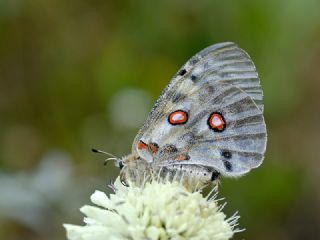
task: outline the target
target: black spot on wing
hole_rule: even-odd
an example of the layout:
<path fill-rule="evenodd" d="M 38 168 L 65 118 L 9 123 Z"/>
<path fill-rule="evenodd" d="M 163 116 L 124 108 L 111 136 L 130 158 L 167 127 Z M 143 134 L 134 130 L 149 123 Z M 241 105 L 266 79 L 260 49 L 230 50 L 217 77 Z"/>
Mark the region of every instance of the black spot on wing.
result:
<path fill-rule="evenodd" d="M 187 71 L 185 70 L 187 69 L 181 69 L 178 73 L 178 75 L 183 76 L 185 75 Z"/>
<path fill-rule="evenodd" d="M 225 167 L 227 171 L 232 171 L 232 163 L 231 165 L 230 161 L 224 160 L 223 162 Z"/>
<path fill-rule="evenodd" d="M 190 79 L 192 80 L 190 81 L 196 82 L 199 78 L 195 75 L 191 75 Z"/>
<path fill-rule="evenodd" d="M 221 152 L 221 156 L 222 156 L 226 159 L 231 159 L 232 157 L 232 153 L 230 151 L 226 150 L 222 150 Z"/>

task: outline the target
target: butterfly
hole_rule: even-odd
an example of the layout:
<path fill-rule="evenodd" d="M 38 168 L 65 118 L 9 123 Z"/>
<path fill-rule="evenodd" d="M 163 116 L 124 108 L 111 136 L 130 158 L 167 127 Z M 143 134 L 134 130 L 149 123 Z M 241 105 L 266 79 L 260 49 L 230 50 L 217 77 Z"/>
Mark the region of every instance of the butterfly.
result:
<path fill-rule="evenodd" d="M 176 176 L 181 176 L 185 179 L 184 184 L 194 189 L 195 185 L 204 186 L 213 181 L 217 180 L 219 176 L 232 177 L 239 177 L 247 173 L 252 169 L 257 167 L 263 162 L 267 139 L 266 127 L 263 115 L 263 93 L 255 66 L 248 54 L 234 43 L 230 42 L 224 42 L 209 46 L 195 55 L 184 64 L 175 75 L 159 97 L 133 142 L 131 154 L 116 160 L 116 164 L 120 169 L 120 177 L 123 182 L 132 181 L 138 182 L 143 180 L 145 175 L 154 174 L 161 176 L 166 176 L 172 179 Z"/>

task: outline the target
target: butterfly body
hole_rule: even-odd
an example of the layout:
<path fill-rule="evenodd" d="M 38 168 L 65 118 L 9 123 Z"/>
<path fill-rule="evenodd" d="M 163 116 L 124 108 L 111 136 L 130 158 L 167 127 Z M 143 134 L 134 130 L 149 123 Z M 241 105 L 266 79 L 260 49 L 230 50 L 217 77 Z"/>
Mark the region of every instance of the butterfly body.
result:
<path fill-rule="evenodd" d="M 194 190 L 198 188 L 202 188 L 208 185 L 213 181 L 217 180 L 220 174 L 220 173 L 209 167 L 193 165 L 178 164 L 174 164 L 165 166 L 160 166 L 156 164 L 149 163 L 143 159 L 139 158 L 135 158 L 132 154 L 125 157 L 120 160 L 123 165 L 121 169 L 120 176 L 121 182 L 126 185 L 129 179 L 133 183 L 140 185 L 146 180 L 146 177 L 153 177 L 166 179 L 171 181 L 175 179 L 182 182 L 185 187 L 190 190 Z"/>
<path fill-rule="evenodd" d="M 203 186 L 214 180 L 220 175 L 228 177 L 238 177 L 245 174 L 262 163 L 266 147 L 266 128 L 263 116 L 263 95 L 258 76 L 254 65 L 248 54 L 233 43 L 227 42 L 213 45 L 201 51 L 190 59 L 178 72 L 163 91 L 134 140 L 132 147 L 132 153 L 119 161 L 123 166 L 120 175 L 124 181 L 129 179 L 138 182 L 146 175 L 155 175 L 172 178 L 176 176 L 182 177 L 191 188 L 197 185 Z"/>

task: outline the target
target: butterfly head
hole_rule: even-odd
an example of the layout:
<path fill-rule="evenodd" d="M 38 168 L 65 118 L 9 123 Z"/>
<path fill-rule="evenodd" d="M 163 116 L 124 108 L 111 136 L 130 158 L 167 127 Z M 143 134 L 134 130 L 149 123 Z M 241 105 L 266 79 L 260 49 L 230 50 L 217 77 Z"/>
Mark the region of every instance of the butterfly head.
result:
<path fill-rule="evenodd" d="M 117 167 L 121 168 L 119 169 L 122 170 L 124 166 L 123 161 L 122 159 L 117 159 L 115 162 L 116 167 Z"/>
<path fill-rule="evenodd" d="M 135 158 L 134 158 L 133 154 L 128 154 L 130 155 L 127 155 L 123 157 L 119 158 L 115 160 L 115 166 L 118 167 L 119 167 L 120 171 L 124 170 L 124 168 L 125 168 L 129 165 L 130 165 L 131 162 L 134 161 Z"/>

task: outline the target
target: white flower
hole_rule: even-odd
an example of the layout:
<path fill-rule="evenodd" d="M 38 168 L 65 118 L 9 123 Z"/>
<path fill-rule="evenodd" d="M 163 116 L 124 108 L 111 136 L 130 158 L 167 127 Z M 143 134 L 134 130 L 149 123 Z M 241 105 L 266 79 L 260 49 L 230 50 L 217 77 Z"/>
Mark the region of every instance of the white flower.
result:
<path fill-rule="evenodd" d="M 216 200 L 210 195 L 204 198 L 199 191 L 192 192 L 188 192 L 179 182 L 159 181 L 154 180 L 139 187 L 132 184 L 129 187 L 123 186 L 118 178 L 114 185 L 115 194 L 111 194 L 108 198 L 105 193 L 98 191 L 92 194 L 91 201 L 98 206 L 84 206 L 79 210 L 87 216 L 84 218 L 85 226 L 79 226 L 67 224 L 64 225 L 67 231 L 67 238 L 70 240 L 91 240 L 124 239 L 135 239 L 139 240 L 144 239 L 202 239 L 223 240 L 230 239 L 236 231 L 240 231 L 234 227 L 237 225 L 238 216 L 234 216 L 228 219 L 221 211 L 222 207 L 219 207 Z M 215 188 L 212 192 L 217 192 Z"/>

